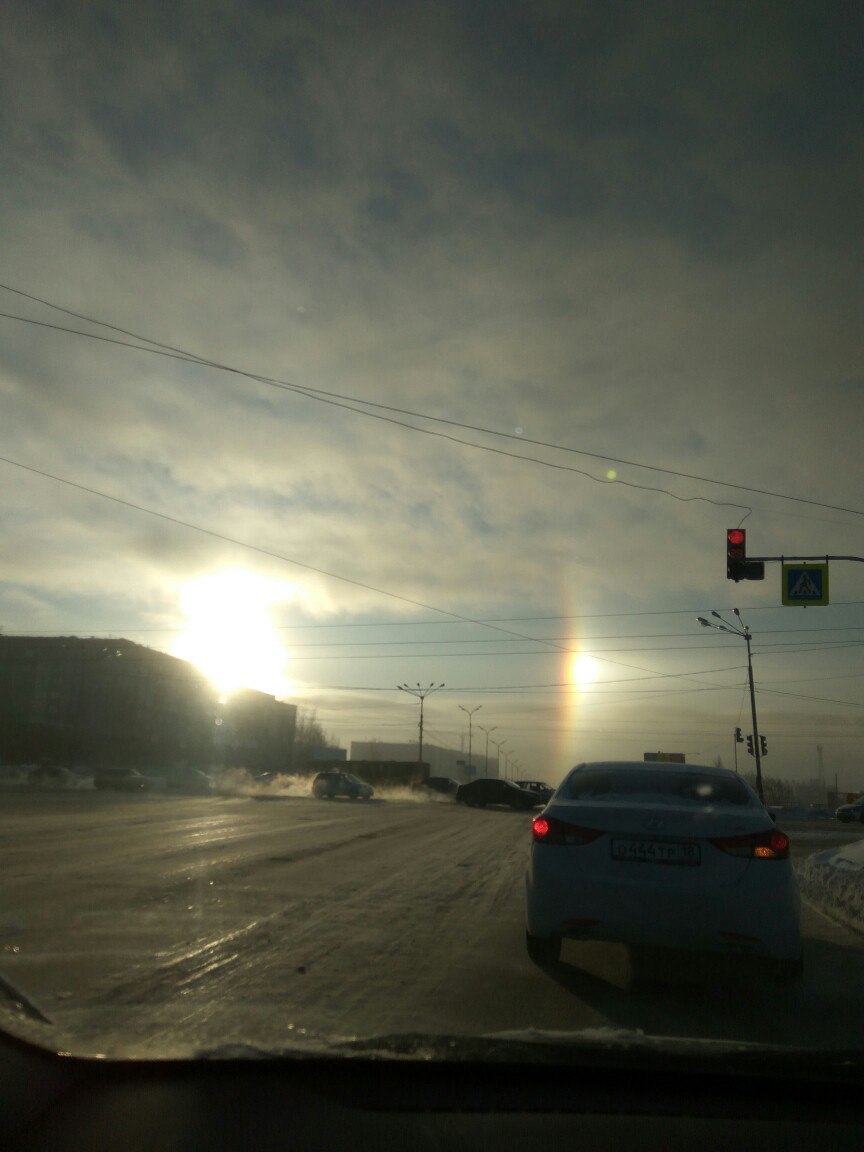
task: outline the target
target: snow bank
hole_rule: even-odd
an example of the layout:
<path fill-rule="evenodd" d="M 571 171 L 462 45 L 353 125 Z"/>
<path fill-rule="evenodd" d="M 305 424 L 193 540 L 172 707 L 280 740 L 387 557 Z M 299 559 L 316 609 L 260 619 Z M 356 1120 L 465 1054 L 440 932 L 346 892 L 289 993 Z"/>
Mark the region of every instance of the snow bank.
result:
<path fill-rule="evenodd" d="M 796 869 L 802 893 L 835 919 L 864 934 L 864 839 L 853 843 L 813 854 L 798 864 Z"/>

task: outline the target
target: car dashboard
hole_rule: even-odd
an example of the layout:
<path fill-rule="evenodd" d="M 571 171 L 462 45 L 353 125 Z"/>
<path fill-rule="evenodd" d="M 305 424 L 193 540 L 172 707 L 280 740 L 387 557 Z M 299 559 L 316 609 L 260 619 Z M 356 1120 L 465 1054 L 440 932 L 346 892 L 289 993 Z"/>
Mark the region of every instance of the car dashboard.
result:
<path fill-rule="evenodd" d="M 859 1088 L 848 1079 L 812 1078 L 766 1067 L 751 1075 L 724 1070 L 723 1063 L 704 1072 L 685 1060 L 644 1068 L 639 1058 L 614 1058 L 607 1064 L 575 1055 L 550 1065 L 543 1051 L 526 1050 L 522 1059 L 444 1061 L 420 1042 L 380 1055 L 368 1052 L 340 1058 L 270 1057 L 245 1049 L 225 1049 L 194 1061 L 111 1061 L 55 1055 L 5 1035 L 0 1038 L 0 1147 L 18 1152 L 104 1152 L 168 1152 L 229 1149 L 250 1152 L 332 1149 L 498 1149 L 688 1149 L 860 1149 L 864 1144 Z"/>

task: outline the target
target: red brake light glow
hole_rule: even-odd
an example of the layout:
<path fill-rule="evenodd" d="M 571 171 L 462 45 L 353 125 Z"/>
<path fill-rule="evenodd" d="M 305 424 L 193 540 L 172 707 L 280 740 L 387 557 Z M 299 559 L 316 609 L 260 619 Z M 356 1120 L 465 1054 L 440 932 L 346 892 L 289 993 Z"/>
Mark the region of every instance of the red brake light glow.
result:
<path fill-rule="evenodd" d="M 540 815 L 534 819 L 532 826 L 532 835 L 534 843 L 550 845 L 562 845 L 577 846 L 587 844 L 603 835 L 602 831 L 570 824 L 552 817 Z"/>
<path fill-rule="evenodd" d="M 541 842 L 549 835 L 550 827 L 548 820 L 542 817 L 538 817 L 533 822 L 532 830 L 533 838 L 536 842 Z"/>
<path fill-rule="evenodd" d="M 710 844 L 727 854 L 744 858 L 767 859 L 788 859 L 790 844 L 788 836 L 777 828 L 763 832 L 729 837 L 711 838 Z"/>

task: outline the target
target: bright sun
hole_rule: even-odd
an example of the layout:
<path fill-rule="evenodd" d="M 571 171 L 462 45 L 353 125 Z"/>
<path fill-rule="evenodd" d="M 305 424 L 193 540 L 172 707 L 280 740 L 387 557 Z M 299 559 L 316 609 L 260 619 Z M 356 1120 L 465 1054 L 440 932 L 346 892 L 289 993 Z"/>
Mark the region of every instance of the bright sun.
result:
<path fill-rule="evenodd" d="M 270 605 L 296 598 L 297 586 L 263 578 L 243 569 L 230 569 L 200 577 L 184 586 L 181 595 L 181 605 L 187 622 L 173 649 L 173 654 L 195 665 L 225 694 L 241 687 L 253 688 L 277 696 L 286 695 L 292 684 L 285 676 L 286 651 L 282 646 L 270 618 Z"/>
<path fill-rule="evenodd" d="M 572 661 L 572 679 L 575 685 L 581 690 L 588 688 L 596 679 L 598 667 L 597 661 L 591 656 L 586 654 L 581 654 Z"/>

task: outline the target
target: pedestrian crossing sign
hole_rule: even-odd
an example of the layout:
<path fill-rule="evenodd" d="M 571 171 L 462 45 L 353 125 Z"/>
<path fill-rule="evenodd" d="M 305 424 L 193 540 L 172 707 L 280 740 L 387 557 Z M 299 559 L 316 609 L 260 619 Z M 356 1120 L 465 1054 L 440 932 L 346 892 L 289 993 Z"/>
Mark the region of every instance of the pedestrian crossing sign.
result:
<path fill-rule="evenodd" d="M 823 564 L 808 564 L 802 565 L 782 564 L 782 603 L 786 606 L 823 606 L 829 603 L 829 584 L 828 563 Z"/>

